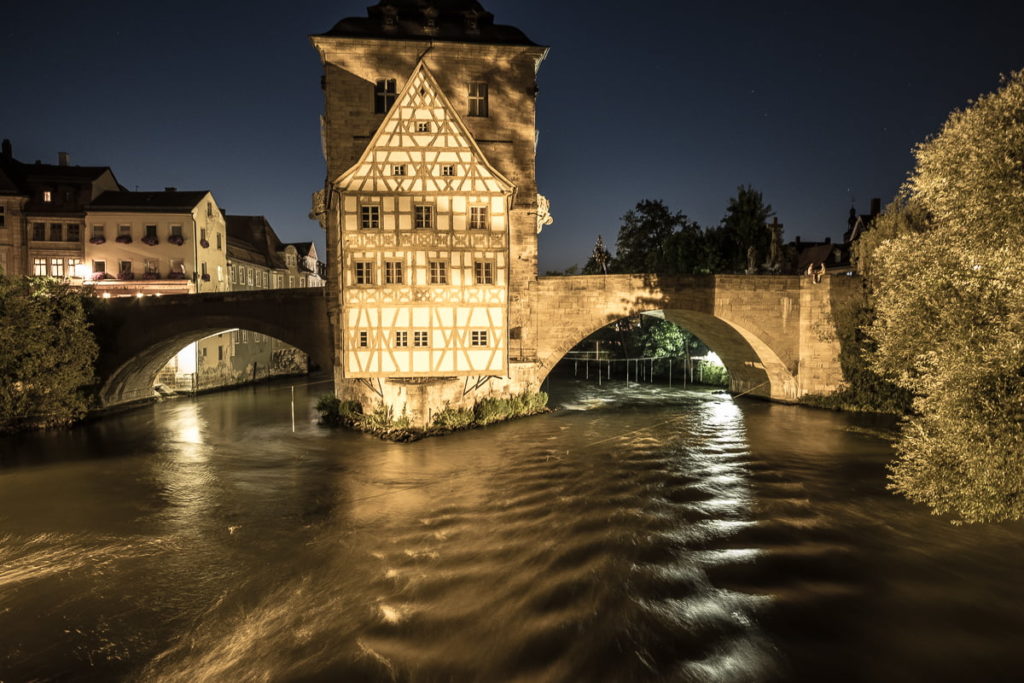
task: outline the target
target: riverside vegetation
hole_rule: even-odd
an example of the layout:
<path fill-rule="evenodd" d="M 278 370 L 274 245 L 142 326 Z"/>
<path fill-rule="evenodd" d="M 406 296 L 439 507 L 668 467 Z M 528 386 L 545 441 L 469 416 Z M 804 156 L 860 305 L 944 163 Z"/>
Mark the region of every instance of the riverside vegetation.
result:
<path fill-rule="evenodd" d="M 448 405 L 434 416 L 431 426 L 425 429 L 415 428 L 405 414 L 396 415 L 391 407 L 381 404 L 371 412 L 365 414 L 361 405 L 354 401 L 343 401 L 330 394 L 321 395 L 316 404 L 320 424 L 327 426 L 341 426 L 367 432 L 387 440 L 403 442 L 488 425 L 493 423 L 547 412 L 548 395 L 544 392 L 525 392 L 508 397 L 482 399 L 472 408 L 454 408 Z"/>

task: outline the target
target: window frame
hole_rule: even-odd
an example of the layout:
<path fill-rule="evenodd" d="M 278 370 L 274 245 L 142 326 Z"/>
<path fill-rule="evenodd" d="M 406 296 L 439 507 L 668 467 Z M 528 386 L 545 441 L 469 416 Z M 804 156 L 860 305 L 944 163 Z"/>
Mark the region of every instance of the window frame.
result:
<path fill-rule="evenodd" d="M 471 347 L 481 348 L 489 346 L 489 337 L 488 330 L 471 330 L 470 343 Z"/>
<path fill-rule="evenodd" d="M 467 115 L 471 117 L 489 117 L 489 100 L 488 85 L 486 81 L 478 80 L 476 81 L 470 81 L 467 86 L 467 98 L 468 104 L 467 111 Z"/>
<path fill-rule="evenodd" d="M 384 284 L 400 286 L 405 284 L 404 261 L 400 260 L 388 260 L 384 262 Z"/>
<path fill-rule="evenodd" d="M 479 285 L 494 285 L 496 281 L 496 268 L 494 260 L 474 260 L 473 265 L 473 274 L 474 284 Z"/>
<path fill-rule="evenodd" d="M 397 98 L 397 79 L 392 78 L 390 79 L 384 78 L 375 80 L 374 87 L 374 114 L 386 114 L 394 104 Z"/>
<path fill-rule="evenodd" d="M 448 273 L 449 269 L 449 262 L 445 259 L 428 260 L 428 281 L 430 285 L 449 285 Z"/>
<path fill-rule="evenodd" d="M 436 225 L 434 206 L 433 204 L 425 203 L 414 204 L 413 211 L 413 228 L 417 230 L 434 230 Z"/>
<path fill-rule="evenodd" d="M 359 219 L 359 229 L 364 230 L 377 230 L 381 228 L 381 205 L 377 203 L 360 204 Z"/>
<path fill-rule="evenodd" d="M 49 267 L 49 259 L 42 257 L 35 257 L 33 260 L 33 275 L 36 276 L 44 277 L 48 275 Z"/>
<path fill-rule="evenodd" d="M 396 348 L 408 348 L 409 344 L 408 331 L 400 330 L 395 330 L 393 337 L 393 346 Z"/>
<path fill-rule="evenodd" d="M 488 206 L 484 204 L 475 204 L 468 207 L 467 224 L 467 229 L 472 230 L 490 230 Z"/>
<path fill-rule="evenodd" d="M 429 331 L 425 330 L 413 330 L 413 348 L 430 348 L 430 338 Z"/>
<path fill-rule="evenodd" d="M 353 262 L 353 286 L 374 286 L 374 262 L 369 260 L 357 260 Z"/>

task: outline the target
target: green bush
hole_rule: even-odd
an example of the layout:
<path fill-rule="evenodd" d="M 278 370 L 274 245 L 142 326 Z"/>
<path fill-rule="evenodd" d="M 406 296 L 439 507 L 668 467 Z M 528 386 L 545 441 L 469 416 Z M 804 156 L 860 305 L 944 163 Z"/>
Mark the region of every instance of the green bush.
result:
<path fill-rule="evenodd" d="M 464 409 L 452 408 L 446 404 L 445 408 L 439 412 L 434 416 L 433 425 L 441 430 L 454 431 L 468 428 L 474 424 L 474 411 L 468 408 Z"/>
<path fill-rule="evenodd" d="M 359 403 L 355 401 L 342 401 L 332 394 L 324 394 L 318 398 L 315 408 L 320 415 L 319 420 L 320 424 L 335 426 L 344 424 L 351 425 L 357 423 L 362 416 L 362 411 Z"/>

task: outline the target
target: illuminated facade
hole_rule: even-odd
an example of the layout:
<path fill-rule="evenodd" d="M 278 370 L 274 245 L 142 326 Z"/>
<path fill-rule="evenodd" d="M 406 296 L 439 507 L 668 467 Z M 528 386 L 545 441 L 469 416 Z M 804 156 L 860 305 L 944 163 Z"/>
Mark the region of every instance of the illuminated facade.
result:
<path fill-rule="evenodd" d="M 328 301 L 336 348 L 336 393 L 369 406 L 382 402 L 422 425 L 443 405 L 469 405 L 483 397 L 522 390 L 519 376 L 534 360 L 527 290 L 536 279 L 537 232 L 548 219 L 545 200 L 537 194 L 534 168 L 536 72 L 548 49 L 531 43 L 518 29 L 495 25 L 476 1 L 425 2 L 387 0 L 370 9 L 368 18 L 345 19 L 327 33 L 312 38 L 324 64 L 325 113 L 323 119 L 323 141 L 328 175 L 324 191 L 316 195 L 314 211 L 327 231 Z"/>

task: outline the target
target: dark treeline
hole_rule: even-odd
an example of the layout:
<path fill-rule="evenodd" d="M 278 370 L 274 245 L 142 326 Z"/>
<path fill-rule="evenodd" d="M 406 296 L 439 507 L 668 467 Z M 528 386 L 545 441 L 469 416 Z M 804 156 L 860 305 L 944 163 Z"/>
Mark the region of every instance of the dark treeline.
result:
<path fill-rule="evenodd" d="M 735 197 L 731 198 L 719 226 L 703 227 L 679 211 L 674 211 L 661 200 L 644 199 L 622 217 L 613 255 L 606 246 L 602 236 L 598 237 L 592 253 L 581 271 L 576 265 L 562 272 L 548 271 L 548 275 L 624 273 L 694 274 L 770 272 L 792 272 L 796 261 L 795 248 L 782 247 L 781 225 L 775 235 L 768 222 L 775 214 L 770 205 L 765 203 L 762 193 L 749 186 L 740 186 Z"/>

